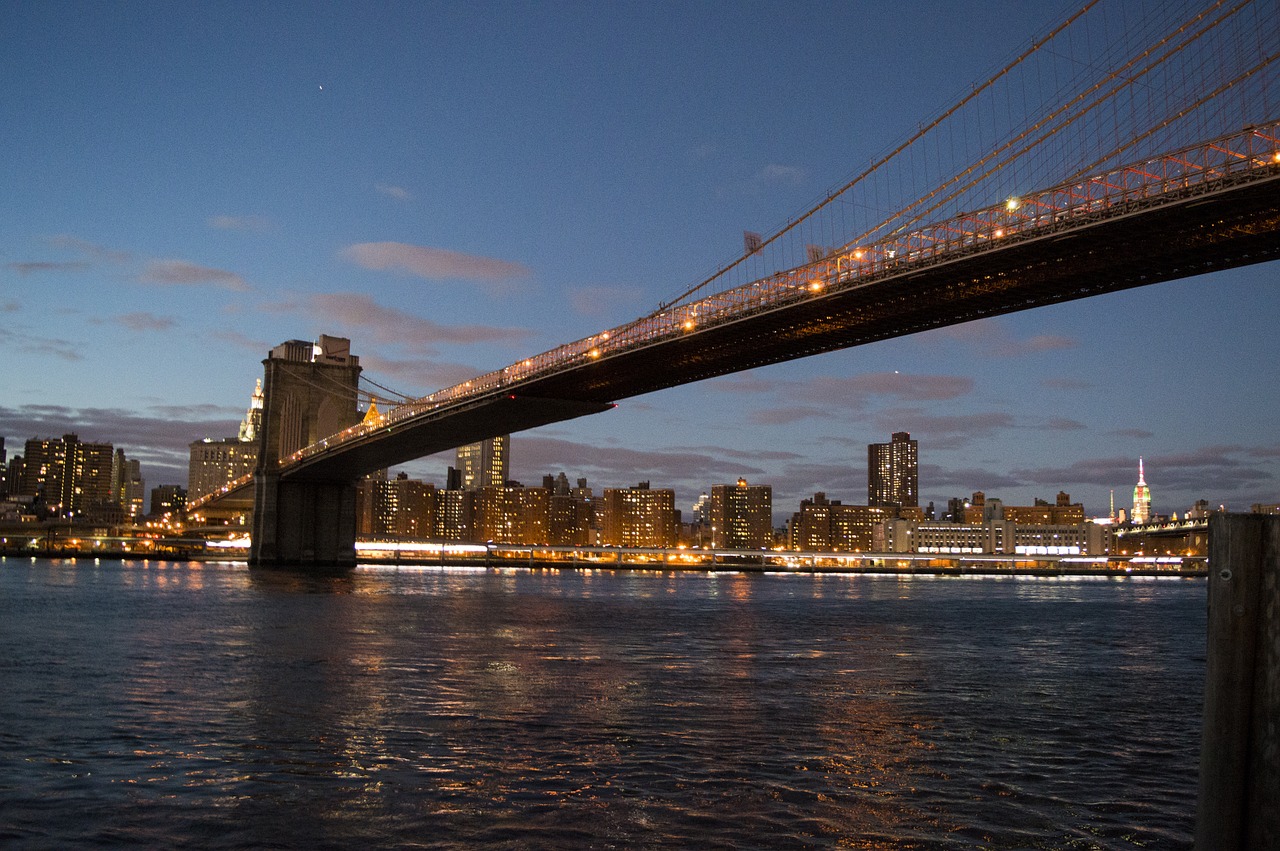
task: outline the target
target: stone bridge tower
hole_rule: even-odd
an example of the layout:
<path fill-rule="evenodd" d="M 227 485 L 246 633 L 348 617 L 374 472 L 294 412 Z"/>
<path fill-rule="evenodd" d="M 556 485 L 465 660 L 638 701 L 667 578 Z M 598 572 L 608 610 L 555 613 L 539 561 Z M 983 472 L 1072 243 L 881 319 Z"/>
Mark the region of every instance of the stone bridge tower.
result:
<path fill-rule="evenodd" d="M 254 522 L 249 562 L 251 566 L 298 566 L 341 569 L 355 566 L 355 481 L 280 480 L 278 462 L 302 448 L 360 422 L 358 407 L 359 358 L 351 355 L 349 339 L 321 336 L 317 343 L 293 340 L 275 347 L 264 362 L 264 398 L 257 467 L 254 478 Z"/>

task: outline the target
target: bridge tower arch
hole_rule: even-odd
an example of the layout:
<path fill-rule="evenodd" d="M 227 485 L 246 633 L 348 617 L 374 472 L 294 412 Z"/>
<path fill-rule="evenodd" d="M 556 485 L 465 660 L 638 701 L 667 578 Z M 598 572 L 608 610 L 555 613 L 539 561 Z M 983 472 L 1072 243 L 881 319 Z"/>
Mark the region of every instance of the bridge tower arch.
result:
<path fill-rule="evenodd" d="M 277 345 L 264 361 L 263 404 L 258 460 L 254 476 L 254 520 L 249 562 L 251 566 L 347 568 L 355 566 L 356 488 L 355 480 L 281 480 L 278 463 L 297 451 L 359 422 L 358 399 L 359 359 L 350 353 L 350 340 L 322 335 L 317 343 L 294 340 Z"/>

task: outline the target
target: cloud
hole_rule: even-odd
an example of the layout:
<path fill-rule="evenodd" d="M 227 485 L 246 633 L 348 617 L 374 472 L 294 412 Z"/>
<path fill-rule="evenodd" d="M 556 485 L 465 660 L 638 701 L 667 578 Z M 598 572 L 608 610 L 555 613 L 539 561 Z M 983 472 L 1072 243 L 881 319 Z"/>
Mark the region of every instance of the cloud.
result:
<path fill-rule="evenodd" d="M 755 410 L 750 413 L 748 417 L 750 423 L 756 425 L 785 425 L 808 419 L 818 419 L 834 417 L 835 413 L 829 408 L 809 406 L 788 405 L 784 407 L 770 408 Z"/>
<path fill-rule="evenodd" d="M 19 303 L 15 301 L 7 301 L 0 304 L 0 313 L 18 312 L 20 309 Z"/>
<path fill-rule="evenodd" d="M 70 262 L 21 262 L 5 264 L 6 266 L 24 276 L 39 272 L 79 272 L 91 268 L 91 264 L 83 261 L 74 261 Z"/>
<path fill-rule="evenodd" d="M 301 307 L 317 319 L 334 322 L 360 331 L 363 336 L 381 343 L 405 345 L 417 351 L 430 351 L 435 344 L 445 343 L 458 344 L 511 343 L 526 341 L 531 333 L 524 329 L 477 325 L 448 325 L 433 322 L 396 309 L 381 306 L 368 296 L 358 293 L 338 292 L 311 296 L 304 300 Z M 295 311 L 300 305 L 272 305 L 271 310 Z"/>
<path fill-rule="evenodd" d="M 1139 428 L 1128 428 L 1110 431 L 1106 436 L 1142 439 L 1147 439 L 1153 437 L 1154 433 L 1148 430 Z"/>
<path fill-rule="evenodd" d="M 1086 430 L 1088 427 L 1084 424 L 1072 419 L 1058 417 L 1060 418 L 1052 418 L 1045 423 L 1044 427 L 1050 430 L 1059 431 L 1071 431 Z"/>
<path fill-rule="evenodd" d="M 979 350 L 979 354 L 1004 358 L 1018 357 L 1051 351 L 1075 348 L 1079 346 L 1078 340 L 1060 335 L 1042 334 L 1022 339 L 1013 337 L 1006 324 L 997 319 L 989 318 L 933 330 L 925 333 L 935 338 L 949 339 L 969 345 Z"/>
<path fill-rule="evenodd" d="M 715 451 L 703 452 L 684 450 L 638 450 L 622 447 L 601 447 L 555 438 L 519 435 L 511 453 L 523 471 L 570 472 L 571 477 L 582 475 L 605 482 L 607 487 L 631 486 L 638 480 L 652 480 L 655 487 L 684 486 L 705 489 L 712 480 L 733 481 L 740 475 L 756 475 L 765 472 L 759 468 L 742 464 L 738 461 L 716 457 Z"/>
<path fill-rule="evenodd" d="M 435 361 L 427 358 L 409 359 L 395 359 L 373 354 L 361 354 L 360 359 L 366 373 L 373 373 L 380 379 L 390 379 L 412 382 L 414 390 L 396 386 L 395 391 L 417 398 L 439 389 L 449 387 L 475 377 L 484 371 L 470 365 Z"/>
<path fill-rule="evenodd" d="M 224 331 L 214 331 L 210 336 L 215 339 L 228 343 L 235 347 L 259 353 L 265 358 L 267 354 L 274 345 L 259 339 L 253 338 L 236 331 L 222 330 Z"/>
<path fill-rule="evenodd" d="M 523 265 L 503 260 L 466 254 L 438 248 L 418 246 L 395 242 L 353 244 L 340 252 L 343 258 L 366 269 L 405 273 L 429 280 L 461 279 L 492 282 L 526 277 L 532 272 Z"/>
<path fill-rule="evenodd" d="M 157 316 L 146 312 L 135 312 L 119 316 L 115 319 L 121 324 L 133 331 L 161 331 L 170 329 L 177 324 L 173 318 Z"/>
<path fill-rule="evenodd" d="M 201 266 L 182 260 L 153 260 L 148 263 L 146 269 L 139 279 L 145 283 L 165 285 L 209 285 L 237 291 L 247 291 L 251 289 L 241 276 L 235 273 L 220 269 Z"/>
<path fill-rule="evenodd" d="M 79 361 L 84 359 L 79 346 L 72 341 L 40 337 L 10 330 L 0 327 L 0 345 L 19 351 L 49 356 L 68 361 Z"/>
<path fill-rule="evenodd" d="M 945 468 L 935 465 L 921 464 L 919 470 L 919 477 L 922 482 L 928 482 L 929 489 L 934 492 L 948 488 L 958 491 L 967 496 L 975 490 L 979 490 L 990 493 L 1001 488 L 1015 488 L 1026 484 L 1017 477 L 983 468 Z"/>
<path fill-rule="evenodd" d="M 898 408 L 879 412 L 874 419 L 878 430 L 888 433 L 896 431 L 907 431 L 922 439 L 927 438 L 930 449 L 952 449 L 964 446 L 976 439 L 987 437 L 1003 430 L 1014 428 L 1016 424 L 1014 417 L 1009 413 L 996 411 L 957 415 L 929 415 L 921 408 Z"/>
<path fill-rule="evenodd" d="M 269 219 L 256 215 L 237 216 L 229 215 L 218 215 L 210 217 L 207 221 L 209 227 L 222 230 L 265 232 L 271 228 L 271 223 Z"/>
<path fill-rule="evenodd" d="M 412 194 L 406 189 L 399 186 L 382 183 L 377 183 L 375 186 L 376 191 L 386 196 L 401 201 L 407 201 L 412 200 Z"/>
<path fill-rule="evenodd" d="M 1240 494 L 1243 488 L 1252 488 L 1275 479 L 1271 473 L 1258 467 L 1253 460 L 1258 450 L 1239 446 L 1207 446 L 1188 452 L 1149 456 L 1144 459 L 1146 478 L 1157 502 L 1161 493 L 1175 493 L 1231 496 Z M 1137 457 L 1119 456 L 1109 458 L 1085 459 L 1064 467 L 1030 468 L 1011 472 L 1029 482 L 1061 486 L 1076 484 L 1092 485 L 1126 491 L 1137 481 Z M 1171 506 L 1163 510 L 1177 510 Z"/>
<path fill-rule="evenodd" d="M 1054 390 L 1084 390 L 1094 388 L 1094 384 L 1077 378 L 1061 377 L 1044 379 L 1041 383 L 1044 387 Z"/>
<path fill-rule="evenodd" d="M 585 316 L 600 317 L 608 314 L 616 308 L 634 303 L 642 294 L 639 289 L 627 287 L 583 287 L 569 293 L 569 305 L 578 313 Z"/>
<path fill-rule="evenodd" d="M 970 376 L 924 375 L 896 372 L 882 372 L 843 377 L 821 376 L 802 381 L 780 384 L 755 377 L 750 373 L 716 379 L 708 386 L 722 392 L 766 395 L 773 392 L 785 403 L 750 411 L 748 419 L 754 425 L 784 425 L 804 420 L 844 417 L 851 411 L 864 411 L 875 400 L 906 402 L 931 402 L 952 400 L 972 393 L 975 382 Z"/>
<path fill-rule="evenodd" d="M 75 433 L 86 441 L 110 443 L 142 462 L 142 472 L 149 488 L 159 484 L 180 484 L 186 482 L 189 462 L 189 444 L 204 437 L 221 438 L 235 435 L 242 412 L 209 405 L 185 406 L 161 406 L 140 409 L 82 408 L 44 405 L 0 406 L 0 434 L 33 436 L 43 438 Z"/>
<path fill-rule="evenodd" d="M 69 235 L 64 234 L 50 237 L 46 240 L 49 245 L 56 248 L 73 251 L 89 256 L 95 259 L 108 261 L 116 263 L 127 263 L 132 261 L 133 257 L 132 253 L 112 249 L 83 240 Z"/>
<path fill-rule="evenodd" d="M 802 185 L 807 177 L 807 173 L 798 167 L 775 164 L 771 164 L 764 167 L 753 176 L 751 183 L 756 187 L 761 187 L 767 185 Z"/>
<path fill-rule="evenodd" d="M 863 407 L 873 396 L 908 401 L 939 401 L 955 399 L 973 392 L 974 380 L 968 376 L 923 375 L 895 372 L 881 372 L 845 377 L 818 377 L 799 384 L 790 385 L 785 392 L 794 399 L 827 405 Z"/>

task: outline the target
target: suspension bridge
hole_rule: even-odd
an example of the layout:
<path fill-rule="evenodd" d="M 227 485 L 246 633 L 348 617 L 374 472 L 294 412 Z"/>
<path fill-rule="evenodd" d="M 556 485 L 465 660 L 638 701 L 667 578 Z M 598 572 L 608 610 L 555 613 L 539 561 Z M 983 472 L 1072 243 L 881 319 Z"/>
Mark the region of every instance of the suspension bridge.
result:
<path fill-rule="evenodd" d="M 255 489 L 254 563 L 354 563 L 354 518 L 348 535 L 344 493 L 369 472 L 479 440 L 606 410 L 619 400 L 708 378 L 991 316 L 1277 259 L 1280 254 L 1280 120 L 1275 62 L 1280 53 L 1280 18 L 1266 1 L 1170 3 L 1158 14 L 1129 20 L 1125 4 L 1094 0 L 1044 33 L 998 72 L 774 234 L 745 236 L 743 253 L 653 312 L 427 395 L 387 406 L 385 392 L 376 393 L 386 410 L 358 420 L 354 383 L 343 427 L 303 443 L 265 434 L 257 471 L 204 502 Z M 264 432 L 273 428 L 271 363 L 269 359 Z"/>

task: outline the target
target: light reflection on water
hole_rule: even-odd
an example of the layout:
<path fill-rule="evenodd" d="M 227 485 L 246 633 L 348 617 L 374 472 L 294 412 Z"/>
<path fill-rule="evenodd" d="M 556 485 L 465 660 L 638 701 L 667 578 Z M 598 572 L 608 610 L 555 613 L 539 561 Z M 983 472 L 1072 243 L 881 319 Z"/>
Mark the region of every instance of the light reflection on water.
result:
<path fill-rule="evenodd" d="M 1189 847 L 1194 809 L 1204 658 L 1204 583 L 668 573 L 365 569 L 344 577 L 308 578 L 220 564 L 51 562 L 0 560 L 0 844 L 40 847 L 97 844 L 216 847 L 349 847 L 353 844 L 515 848 L 533 847 L 1176 848 Z"/>

